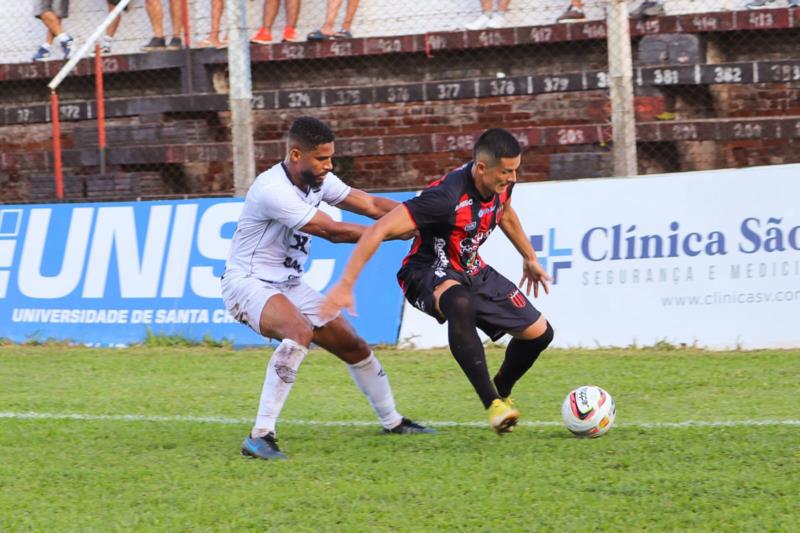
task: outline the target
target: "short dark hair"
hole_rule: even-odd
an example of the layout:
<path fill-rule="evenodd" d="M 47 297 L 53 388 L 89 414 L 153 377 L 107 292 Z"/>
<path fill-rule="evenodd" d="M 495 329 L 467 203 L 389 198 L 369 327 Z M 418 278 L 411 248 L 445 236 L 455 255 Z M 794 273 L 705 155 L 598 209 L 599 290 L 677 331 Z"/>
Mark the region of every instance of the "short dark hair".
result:
<path fill-rule="evenodd" d="M 302 149 L 309 150 L 314 150 L 318 145 L 329 143 L 334 141 L 335 135 L 328 125 L 316 118 L 309 116 L 301 116 L 294 120 L 290 126 L 288 138 L 290 147 L 295 146 Z"/>
<path fill-rule="evenodd" d="M 501 158 L 515 157 L 521 154 L 522 150 L 520 145 L 516 138 L 507 130 L 502 128 L 490 128 L 483 132 L 473 146 L 473 159 L 477 161 L 479 156 L 488 157 L 487 163 L 492 166 L 498 163 Z"/>

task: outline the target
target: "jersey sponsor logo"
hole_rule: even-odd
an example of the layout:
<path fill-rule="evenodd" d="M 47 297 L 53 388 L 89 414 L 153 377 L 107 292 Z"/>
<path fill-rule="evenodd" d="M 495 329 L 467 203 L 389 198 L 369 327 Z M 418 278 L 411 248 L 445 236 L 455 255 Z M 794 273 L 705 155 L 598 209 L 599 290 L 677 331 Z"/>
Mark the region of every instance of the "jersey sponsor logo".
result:
<path fill-rule="evenodd" d="M 306 246 L 310 239 L 311 238 L 307 235 L 295 233 L 292 236 L 294 240 L 294 244 L 289 245 L 289 248 L 297 250 L 305 254 L 309 254 Z"/>
<path fill-rule="evenodd" d="M 478 213 L 478 217 L 481 218 L 485 215 L 488 214 L 495 212 L 496 206 L 493 204 L 492 206 L 486 207 L 481 208 Z"/>
<path fill-rule="evenodd" d="M 434 249 L 436 256 L 434 264 L 434 269 L 440 271 L 448 267 L 449 263 L 445 250 L 446 246 L 446 242 L 443 238 L 437 237 L 434 240 Z"/>
<path fill-rule="evenodd" d="M 302 268 L 302 264 L 297 259 L 290 257 L 286 257 L 283 263 L 284 267 L 293 269 L 299 273 L 302 273 L 303 269 Z"/>
<path fill-rule="evenodd" d="M 458 204 L 456 206 L 454 210 L 454 212 L 466 207 L 469 207 L 473 205 L 473 201 L 472 197 L 462 201 Z"/>

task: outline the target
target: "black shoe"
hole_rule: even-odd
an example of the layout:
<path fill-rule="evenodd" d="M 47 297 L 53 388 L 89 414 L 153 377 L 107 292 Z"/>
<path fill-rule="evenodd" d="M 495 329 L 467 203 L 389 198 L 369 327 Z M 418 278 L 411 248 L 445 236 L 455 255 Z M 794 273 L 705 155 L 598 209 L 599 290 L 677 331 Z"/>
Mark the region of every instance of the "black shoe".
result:
<path fill-rule="evenodd" d="M 164 37 L 153 37 L 148 44 L 142 47 L 142 50 L 146 52 L 155 51 L 163 51 L 167 49 L 166 43 Z"/>
<path fill-rule="evenodd" d="M 396 426 L 391 429 L 383 429 L 384 433 L 389 434 L 435 434 L 436 430 L 431 428 L 427 428 L 408 419 L 403 417 L 402 421 Z"/>
<path fill-rule="evenodd" d="M 287 460 L 286 455 L 280 451 L 274 433 L 269 433 L 263 437 L 255 438 L 249 435 L 242 443 L 241 451 L 241 455 L 249 457 L 267 460 Z"/>
<path fill-rule="evenodd" d="M 167 46 L 167 49 L 172 50 L 180 50 L 183 48 L 182 41 L 181 39 L 177 37 L 173 37 Z"/>

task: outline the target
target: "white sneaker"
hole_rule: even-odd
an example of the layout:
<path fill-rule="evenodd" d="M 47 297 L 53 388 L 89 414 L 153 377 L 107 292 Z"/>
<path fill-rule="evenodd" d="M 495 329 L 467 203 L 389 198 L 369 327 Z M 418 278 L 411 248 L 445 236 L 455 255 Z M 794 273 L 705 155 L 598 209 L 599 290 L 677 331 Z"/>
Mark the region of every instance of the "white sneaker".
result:
<path fill-rule="evenodd" d="M 490 26 L 491 20 L 490 16 L 483 12 L 477 19 L 470 23 L 466 25 L 466 30 L 480 30 L 485 29 Z"/>
<path fill-rule="evenodd" d="M 489 20 L 488 27 L 493 29 L 497 29 L 502 28 L 507 26 L 507 22 L 506 18 L 505 13 L 501 12 L 494 12 Z"/>

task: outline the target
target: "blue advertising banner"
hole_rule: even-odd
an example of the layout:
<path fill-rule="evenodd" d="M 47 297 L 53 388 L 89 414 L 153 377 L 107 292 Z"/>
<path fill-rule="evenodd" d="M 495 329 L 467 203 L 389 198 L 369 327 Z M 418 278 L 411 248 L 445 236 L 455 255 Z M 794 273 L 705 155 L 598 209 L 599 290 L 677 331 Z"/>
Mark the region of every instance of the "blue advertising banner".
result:
<path fill-rule="evenodd" d="M 227 339 L 238 345 L 263 345 L 264 339 L 230 317 L 222 303 L 219 280 L 243 202 L 239 199 L 201 199 L 188 201 L 0 206 L 0 337 L 20 343 L 32 339 L 61 339 L 89 345 L 116 346 L 139 342 L 150 332 L 198 340 L 208 336 L 218 340 Z M 403 297 L 393 276 L 409 246 L 409 242 L 386 242 L 376 253 L 359 281 L 355 295 L 360 316 L 350 318 L 358 333 L 371 343 L 395 343 L 398 337 Z M 324 291 L 340 274 L 354 245 L 332 243 L 315 237 L 304 280 L 317 290 Z M 369 219 L 333 208 L 324 209 L 337 220 L 370 224 Z M 399 201 L 412 197 L 412 192 L 386 195 Z"/>

